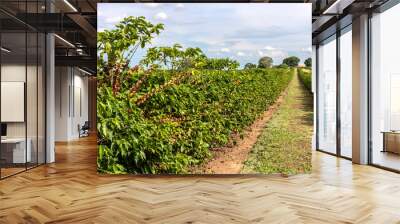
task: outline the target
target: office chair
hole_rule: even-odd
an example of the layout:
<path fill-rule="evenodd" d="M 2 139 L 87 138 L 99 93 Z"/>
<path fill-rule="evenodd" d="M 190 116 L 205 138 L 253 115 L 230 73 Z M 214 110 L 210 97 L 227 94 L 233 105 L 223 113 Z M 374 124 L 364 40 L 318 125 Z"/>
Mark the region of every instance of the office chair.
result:
<path fill-rule="evenodd" d="M 80 125 L 78 125 L 79 133 L 79 138 L 83 137 L 87 137 L 89 134 L 90 124 L 89 126 L 89 121 L 85 121 L 84 126 L 83 124 L 80 128 Z"/>

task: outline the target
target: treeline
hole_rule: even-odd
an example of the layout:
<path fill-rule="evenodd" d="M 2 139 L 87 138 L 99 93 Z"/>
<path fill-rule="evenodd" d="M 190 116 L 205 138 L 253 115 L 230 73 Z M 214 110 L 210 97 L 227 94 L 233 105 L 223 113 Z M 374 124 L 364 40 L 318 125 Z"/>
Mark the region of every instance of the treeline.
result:
<path fill-rule="evenodd" d="M 200 69 L 207 69 L 230 70 L 236 69 L 241 65 L 237 61 L 232 59 L 226 58 L 208 58 L 203 52 L 200 48 L 192 48 L 190 47 L 185 49 L 179 44 L 175 44 L 169 48 L 169 46 L 153 47 L 148 49 L 147 53 L 144 58 L 140 61 L 140 65 L 146 68 L 153 68 L 164 69 L 174 71 L 182 71 L 193 68 Z"/>
<path fill-rule="evenodd" d="M 258 62 L 258 65 L 251 63 L 246 63 L 244 67 L 244 69 L 261 68 L 269 68 L 273 67 L 277 68 L 281 68 L 298 67 L 299 65 L 300 60 L 299 58 L 295 56 L 291 56 L 283 59 L 282 63 L 279 65 L 277 65 L 273 66 L 273 60 L 271 57 L 265 56 L 263 57 L 261 57 Z M 304 65 L 307 67 L 311 67 L 311 58 L 308 58 L 304 61 Z"/>

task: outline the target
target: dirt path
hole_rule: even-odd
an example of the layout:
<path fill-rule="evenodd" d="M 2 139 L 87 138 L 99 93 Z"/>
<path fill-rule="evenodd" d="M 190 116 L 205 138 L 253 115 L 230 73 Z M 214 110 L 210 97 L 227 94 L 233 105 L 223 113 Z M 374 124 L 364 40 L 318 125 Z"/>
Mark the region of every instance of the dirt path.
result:
<path fill-rule="evenodd" d="M 213 159 L 206 164 L 196 170 L 195 173 L 218 174 L 236 174 L 240 173 L 244 162 L 247 158 L 249 153 L 268 122 L 272 117 L 284 100 L 287 94 L 288 89 L 286 89 L 273 105 L 270 106 L 268 110 L 263 113 L 253 124 L 244 131 L 243 136 L 243 140 L 238 136 L 233 139 L 237 144 L 233 146 L 228 146 L 214 149 L 213 152 L 214 154 Z M 292 82 L 295 82 L 294 78 L 289 85 L 290 87 Z"/>

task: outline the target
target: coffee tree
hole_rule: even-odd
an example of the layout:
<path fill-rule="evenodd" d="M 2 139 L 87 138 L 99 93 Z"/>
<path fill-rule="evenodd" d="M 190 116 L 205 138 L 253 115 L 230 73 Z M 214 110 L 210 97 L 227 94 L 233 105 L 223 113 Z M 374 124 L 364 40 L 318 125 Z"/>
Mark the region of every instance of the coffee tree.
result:
<path fill-rule="evenodd" d="M 208 58 L 204 67 L 205 69 L 216 70 L 233 70 L 237 69 L 240 65 L 236 60 L 234 60 L 227 58 Z"/>
<path fill-rule="evenodd" d="M 191 48 L 183 49 L 180 44 L 175 44 L 171 47 L 165 46 L 159 47 L 155 47 L 149 48 L 145 56 L 141 61 L 140 64 L 146 67 L 157 65 L 159 68 L 168 69 L 174 71 L 180 71 L 191 68 L 199 68 L 203 66 L 205 61 L 206 57 L 200 48 Z"/>

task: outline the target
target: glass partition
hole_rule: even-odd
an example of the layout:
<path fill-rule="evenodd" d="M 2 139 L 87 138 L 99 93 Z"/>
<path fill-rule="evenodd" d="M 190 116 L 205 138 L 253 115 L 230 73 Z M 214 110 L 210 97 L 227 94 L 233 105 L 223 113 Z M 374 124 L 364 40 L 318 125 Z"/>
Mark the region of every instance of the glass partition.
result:
<path fill-rule="evenodd" d="M 340 142 L 341 144 L 340 149 L 341 155 L 348 158 L 352 158 L 352 37 L 351 26 L 350 26 L 341 31 L 340 42 L 340 123 Z"/>
<path fill-rule="evenodd" d="M 1 95 L 0 100 L 1 141 L 0 148 L 0 178 L 4 178 L 11 175 L 21 172 L 45 162 L 45 62 L 45 35 L 40 32 L 7 14 L 0 12 L 0 49 L 1 53 L 0 62 L 0 90 Z M 36 13 L 42 10 L 43 1 L 19 1 L 17 5 L 15 2 L 1 2 L 0 7 L 4 7 L 9 10 L 16 10 L 17 13 L 25 13 L 23 12 Z"/>
<path fill-rule="evenodd" d="M 2 56 L 1 59 L 1 97 L 0 101 L 1 121 L 1 159 L 2 163 L 1 170 L 2 178 L 22 171 L 26 170 L 26 162 L 31 162 L 31 152 L 29 149 L 30 143 L 27 144 L 26 137 L 27 130 L 26 121 L 26 113 L 25 109 L 27 68 L 26 63 L 27 55 L 26 40 L 26 32 L 14 32 L 6 33 L 2 32 L 1 37 Z"/>
<path fill-rule="evenodd" d="M 399 98 L 400 94 L 400 71 L 398 55 L 400 48 L 399 42 L 400 38 L 400 32 L 398 32 L 398 21 L 400 21 L 400 5 L 397 5 L 382 13 L 374 15 L 371 19 L 372 50 L 371 96 L 370 102 L 371 138 L 372 142 L 371 155 L 371 162 L 376 165 L 396 170 L 400 170 L 400 102 Z"/>
<path fill-rule="evenodd" d="M 318 111 L 317 115 L 318 123 L 318 149 L 324 151 L 331 153 L 336 153 L 336 83 L 336 37 L 335 35 L 319 45 L 318 50 Z"/>

